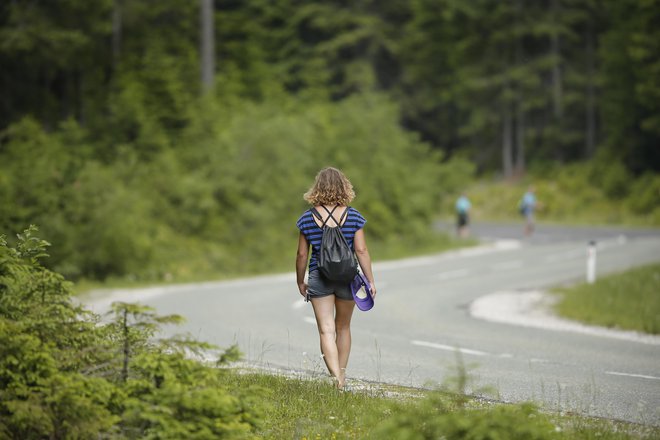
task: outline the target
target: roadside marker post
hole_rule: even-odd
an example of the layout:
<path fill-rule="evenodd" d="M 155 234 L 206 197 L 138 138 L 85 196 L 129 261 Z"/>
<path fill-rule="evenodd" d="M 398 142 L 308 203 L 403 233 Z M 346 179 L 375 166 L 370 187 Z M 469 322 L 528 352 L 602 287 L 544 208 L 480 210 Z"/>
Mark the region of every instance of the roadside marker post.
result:
<path fill-rule="evenodd" d="M 594 284 L 596 277 L 596 242 L 592 240 L 589 242 L 587 250 L 587 267 L 586 280 L 588 284 Z"/>

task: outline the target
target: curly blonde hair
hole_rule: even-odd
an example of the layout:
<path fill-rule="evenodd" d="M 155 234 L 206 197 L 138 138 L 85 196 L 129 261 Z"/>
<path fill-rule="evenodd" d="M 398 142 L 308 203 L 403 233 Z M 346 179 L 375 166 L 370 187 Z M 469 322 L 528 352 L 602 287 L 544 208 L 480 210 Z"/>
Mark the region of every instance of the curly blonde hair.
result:
<path fill-rule="evenodd" d="M 352 184 L 344 174 L 338 169 L 331 167 L 327 167 L 318 172 L 313 185 L 304 195 L 304 199 L 309 203 L 313 205 L 339 205 L 348 206 L 355 196 Z"/>

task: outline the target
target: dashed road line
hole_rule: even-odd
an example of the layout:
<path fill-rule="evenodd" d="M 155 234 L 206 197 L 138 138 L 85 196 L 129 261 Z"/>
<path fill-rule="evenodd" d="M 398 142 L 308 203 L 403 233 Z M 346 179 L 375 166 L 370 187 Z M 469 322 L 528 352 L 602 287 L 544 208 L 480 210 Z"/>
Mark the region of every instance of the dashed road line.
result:
<path fill-rule="evenodd" d="M 427 347 L 442 350 L 456 352 L 454 351 L 459 351 L 460 353 L 478 356 L 486 356 L 490 354 L 482 351 L 481 351 L 452 346 L 425 341 L 413 340 L 410 342 L 414 345 Z"/>
<path fill-rule="evenodd" d="M 605 374 L 619 376 L 631 377 L 647 379 L 656 380 L 660 380 L 660 377 L 653 376 L 647 375 L 637 374 L 618 372 L 610 371 L 606 371 Z"/>

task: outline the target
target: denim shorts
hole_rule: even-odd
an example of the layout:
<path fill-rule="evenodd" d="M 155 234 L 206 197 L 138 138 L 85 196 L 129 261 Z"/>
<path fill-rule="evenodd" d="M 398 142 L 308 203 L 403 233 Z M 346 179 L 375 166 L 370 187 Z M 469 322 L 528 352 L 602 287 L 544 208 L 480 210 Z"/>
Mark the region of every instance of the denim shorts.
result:
<path fill-rule="evenodd" d="M 319 270 L 312 270 L 308 276 L 308 287 L 307 292 L 309 298 L 318 298 L 334 294 L 337 298 L 347 300 L 353 300 L 353 298 L 349 282 L 328 280 L 321 274 Z"/>

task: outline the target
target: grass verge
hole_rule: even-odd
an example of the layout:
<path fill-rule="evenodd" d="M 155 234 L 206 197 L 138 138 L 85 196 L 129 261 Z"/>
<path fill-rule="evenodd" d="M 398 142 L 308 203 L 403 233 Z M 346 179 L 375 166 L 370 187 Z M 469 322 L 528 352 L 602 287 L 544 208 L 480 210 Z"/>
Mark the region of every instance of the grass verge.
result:
<path fill-rule="evenodd" d="M 561 297 L 555 307 L 557 313 L 567 318 L 590 324 L 636 331 L 653 334 L 660 334 L 660 270 L 660 264 L 654 264 L 601 278 L 593 284 L 582 284 L 567 288 L 557 288 L 552 291 Z"/>
<path fill-rule="evenodd" d="M 470 438 L 491 439 L 503 438 L 510 439 L 646 439 L 659 438 L 660 429 L 636 424 L 543 412 L 531 403 L 515 404 L 498 403 L 481 399 L 467 399 L 462 395 L 443 390 L 424 390 L 378 384 L 369 384 L 351 392 L 339 392 L 333 388 L 330 382 L 320 378 L 308 379 L 254 372 L 240 373 L 230 369 L 226 376 L 227 386 L 237 391 L 250 389 L 263 393 L 262 422 L 257 438 L 282 439 L 417 439 L 435 438 L 456 439 Z"/>

